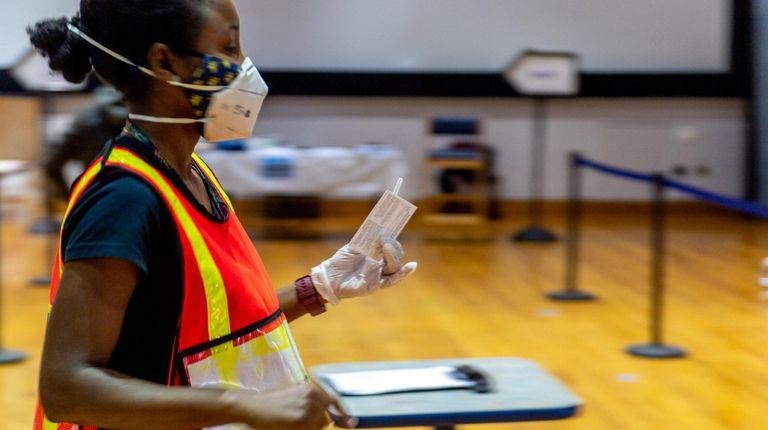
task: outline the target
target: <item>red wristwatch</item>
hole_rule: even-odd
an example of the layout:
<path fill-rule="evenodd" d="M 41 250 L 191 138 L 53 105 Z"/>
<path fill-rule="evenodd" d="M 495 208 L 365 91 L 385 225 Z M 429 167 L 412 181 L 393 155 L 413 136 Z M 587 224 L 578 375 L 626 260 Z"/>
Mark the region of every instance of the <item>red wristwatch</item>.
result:
<path fill-rule="evenodd" d="M 326 310 L 325 304 L 321 300 L 319 295 L 312 281 L 311 276 L 307 275 L 296 280 L 294 284 L 296 287 L 297 296 L 300 304 L 313 316 L 314 316 L 324 313 Z"/>

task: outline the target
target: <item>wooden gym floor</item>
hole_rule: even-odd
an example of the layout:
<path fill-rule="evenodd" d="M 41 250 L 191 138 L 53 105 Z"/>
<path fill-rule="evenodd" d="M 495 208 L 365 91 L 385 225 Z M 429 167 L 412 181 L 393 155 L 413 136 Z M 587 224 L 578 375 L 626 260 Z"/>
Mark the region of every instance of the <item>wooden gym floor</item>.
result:
<path fill-rule="evenodd" d="M 409 258 L 420 261 L 419 271 L 401 285 L 371 297 L 347 302 L 318 318 L 303 318 L 294 325 L 294 333 L 307 365 L 348 361 L 497 356 L 513 356 L 534 360 L 561 380 L 586 402 L 580 416 L 562 421 L 473 426 L 479 429 L 616 430 L 678 429 L 695 430 L 768 429 L 768 300 L 762 301 L 756 280 L 758 262 L 768 254 L 768 223 L 747 220 L 737 215 L 708 210 L 691 210 L 673 214 L 670 220 L 667 275 L 668 284 L 666 340 L 691 352 L 687 359 L 655 360 L 632 357 L 622 351 L 628 344 L 648 341 L 648 297 L 649 259 L 647 220 L 642 210 L 593 212 L 585 216 L 581 288 L 600 297 L 592 303 L 558 303 L 547 300 L 543 294 L 563 288 L 563 243 L 518 245 L 506 239 L 524 220 L 514 217 L 492 223 L 487 232 L 493 237 L 488 241 L 426 241 L 415 223 L 401 237 Z M 46 273 L 49 265 L 45 237 L 27 235 L 30 216 L 4 218 L 2 225 L 3 346 L 25 351 L 30 358 L 21 364 L 0 366 L 0 426 L 5 430 L 28 430 L 32 419 L 37 373 L 47 307 L 47 289 L 29 285 L 29 279 Z M 259 249 L 276 284 L 287 284 L 336 250 L 352 233 L 363 216 L 332 217 L 312 226 L 316 239 L 265 239 L 262 224 L 249 222 Z M 545 224 L 562 234 L 563 219 L 553 214 Z"/>

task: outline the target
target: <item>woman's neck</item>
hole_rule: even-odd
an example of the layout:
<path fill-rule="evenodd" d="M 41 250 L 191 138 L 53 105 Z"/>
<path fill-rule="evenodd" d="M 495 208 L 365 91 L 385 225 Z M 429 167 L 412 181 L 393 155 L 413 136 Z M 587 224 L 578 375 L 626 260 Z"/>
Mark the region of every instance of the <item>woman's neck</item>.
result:
<path fill-rule="evenodd" d="M 191 169 L 191 156 L 200 137 L 200 124 L 166 124 L 143 121 L 134 121 L 135 124 L 157 149 L 162 157 L 179 175 L 184 180 L 189 179 L 193 173 Z M 164 116 L 177 117 L 174 115 L 151 113 L 150 116 L 162 117 Z M 147 109 L 138 108 L 135 110 L 146 115 Z"/>

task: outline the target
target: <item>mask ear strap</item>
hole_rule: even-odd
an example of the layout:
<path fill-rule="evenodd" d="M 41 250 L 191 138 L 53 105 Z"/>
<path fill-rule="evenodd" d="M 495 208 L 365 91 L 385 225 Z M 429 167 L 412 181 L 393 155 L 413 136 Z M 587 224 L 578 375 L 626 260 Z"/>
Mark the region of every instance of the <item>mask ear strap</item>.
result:
<path fill-rule="evenodd" d="M 83 39 L 93 46 L 116 59 L 127 64 L 135 67 L 145 73 L 158 79 L 160 79 L 153 71 L 145 67 L 139 65 L 133 62 L 129 59 L 110 49 L 100 43 L 86 34 L 77 27 L 68 22 L 67 26 L 70 31 Z M 173 81 L 166 81 L 168 84 L 184 88 L 195 90 L 216 92 L 228 88 L 225 86 L 196 85 Z"/>

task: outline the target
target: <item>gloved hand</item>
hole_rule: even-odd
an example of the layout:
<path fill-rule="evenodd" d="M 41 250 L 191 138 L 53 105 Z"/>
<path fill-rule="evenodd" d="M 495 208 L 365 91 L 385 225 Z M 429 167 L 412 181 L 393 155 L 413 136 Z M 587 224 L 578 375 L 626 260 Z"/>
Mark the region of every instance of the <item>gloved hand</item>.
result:
<path fill-rule="evenodd" d="M 385 288 L 393 285 L 415 271 L 417 263 L 412 261 L 402 266 L 403 248 L 397 240 L 386 237 L 381 237 L 381 249 L 382 259 L 378 260 L 352 250 L 346 245 L 340 249 L 330 258 L 312 269 L 311 277 L 315 287 L 320 295 L 327 301 L 336 306 L 343 299 L 372 294 L 381 288 Z"/>

